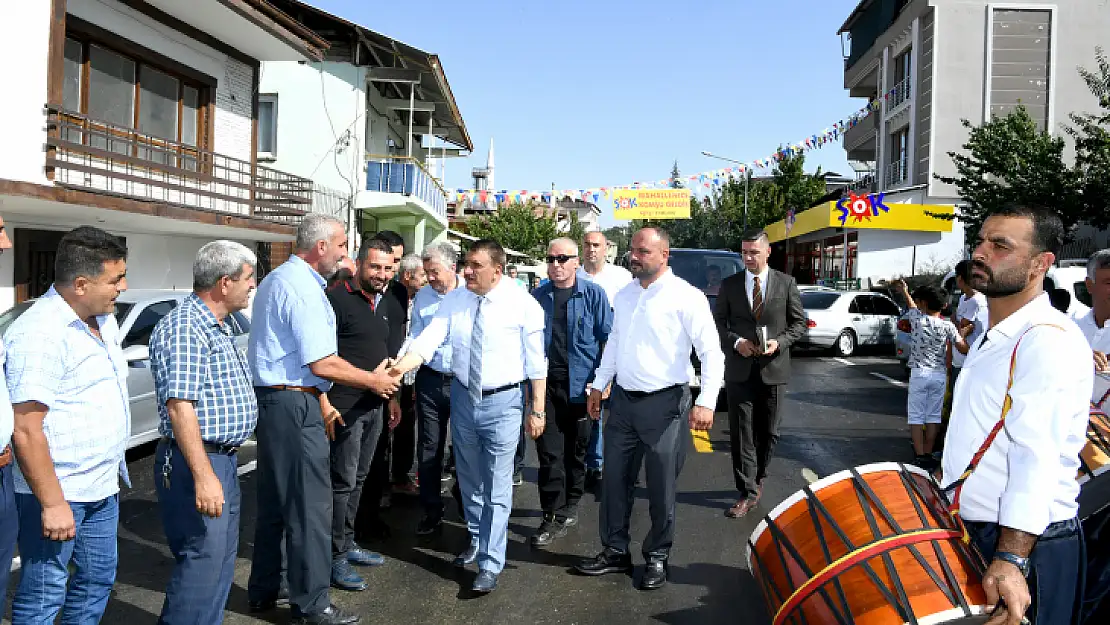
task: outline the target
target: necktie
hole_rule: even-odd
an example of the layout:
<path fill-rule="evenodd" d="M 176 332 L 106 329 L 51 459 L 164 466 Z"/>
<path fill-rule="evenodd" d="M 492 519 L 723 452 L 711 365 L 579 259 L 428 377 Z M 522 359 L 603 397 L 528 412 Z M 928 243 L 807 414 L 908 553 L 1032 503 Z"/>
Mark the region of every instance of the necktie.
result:
<path fill-rule="evenodd" d="M 757 321 L 760 319 L 763 306 L 763 298 L 761 290 L 760 279 L 758 276 L 754 276 L 752 306 L 753 315 Z"/>
<path fill-rule="evenodd" d="M 469 358 L 468 393 L 475 406 L 480 405 L 482 398 L 482 382 L 481 378 L 482 360 L 482 350 L 484 330 L 484 316 L 481 309 L 486 298 L 479 296 L 472 327 Z"/>

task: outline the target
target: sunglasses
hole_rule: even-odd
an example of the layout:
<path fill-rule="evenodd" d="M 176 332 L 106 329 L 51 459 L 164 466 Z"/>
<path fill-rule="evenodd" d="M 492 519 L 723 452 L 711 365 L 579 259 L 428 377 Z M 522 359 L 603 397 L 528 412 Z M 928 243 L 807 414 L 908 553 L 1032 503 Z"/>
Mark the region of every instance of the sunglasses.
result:
<path fill-rule="evenodd" d="M 576 255 L 559 254 L 561 255 L 550 255 L 545 258 L 548 264 L 555 263 L 564 264 L 573 259 L 578 257 Z"/>

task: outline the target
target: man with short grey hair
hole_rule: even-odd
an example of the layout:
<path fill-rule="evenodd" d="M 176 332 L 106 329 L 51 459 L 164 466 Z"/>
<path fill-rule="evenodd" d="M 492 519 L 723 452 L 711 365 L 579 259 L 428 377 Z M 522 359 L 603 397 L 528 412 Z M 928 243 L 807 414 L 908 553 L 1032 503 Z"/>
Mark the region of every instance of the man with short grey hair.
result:
<path fill-rule="evenodd" d="M 160 623 L 220 623 L 234 575 L 239 535 L 240 489 L 237 471 L 237 451 L 255 430 L 258 411 L 248 365 L 236 345 L 228 317 L 246 308 L 255 284 L 256 255 L 240 243 L 220 239 L 200 248 L 193 266 L 194 292 L 155 326 L 148 345 L 160 420 L 159 431 L 162 437 L 154 457 L 154 477 L 167 541 L 176 562 L 167 588 Z"/>

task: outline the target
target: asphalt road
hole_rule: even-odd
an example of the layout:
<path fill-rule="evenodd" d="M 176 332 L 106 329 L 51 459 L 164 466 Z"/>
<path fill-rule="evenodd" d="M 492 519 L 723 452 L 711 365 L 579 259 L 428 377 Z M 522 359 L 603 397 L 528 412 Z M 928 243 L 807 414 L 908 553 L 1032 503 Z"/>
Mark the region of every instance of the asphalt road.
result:
<path fill-rule="evenodd" d="M 761 595 L 746 567 L 746 540 L 762 516 L 808 481 L 831 473 L 871 462 L 912 459 L 904 418 L 905 391 L 901 366 L 891 358 L 864 355 L 847 360 L 803 352 L 796 357 L 777 453 L 757 515 L 735 521 L 722 515 L 734 501 L 726 413 L 719 413 L 706 445 L 692 445 L 679 484 L 676 539 L 671 561 L 671 581 L 665 588 L 647 593 L 636 589 L 640 566 L 632 577 L 616 575 L 588 579 L 569 573 L 573 562 L 598 552 L 598 506 L 592 494 L 581 503 L 579 526 L 544 551 L 531 550 L 526 541 L 540 520 L 534 447 L 530 446 L 524 485 L 516 489 L 509 534 L 508 564 L 493 595 L 474 597 L 468 589 L 475 573 L 454 570 L 450 560 L 466 543 L 465 529 L 451 509 L 443 536 L 424 541 L 412 534 L 420 515 L 414 498 L 396 496 L 386 519 L 394 529 L 391 540 L 366 545 L 386 555 L 386 565 L 363 572 L 371 587 L 361 594 L 332 590 L 334 602 L 362 615 L 364 623 L 386 622 L 396 624 L 525 622 L 539 624 L 613 623 L 717 624 L 742 622 L 755 625 L 770 623 Z M 173 560 L 165 546 L 152 479 L 152 449 L 133 451 L 130 466 L 134 484 L 121 501 L 118 579 L 103 622 L 109 625 L 135 625 L 156 622 Z M 244 449 L 240 459 L 244 500 L 240 556 L 224 622 L 232 624 L 287 623 L 288 609 L 277 609 L 260 619 L 248 613 L 246 591 L 252 549 L 255 490 L 252 449 Z M 632 522 L 633 554 L 639 566 L 639 542 L 648 530 L 646 491 L 640 487 Z"/>

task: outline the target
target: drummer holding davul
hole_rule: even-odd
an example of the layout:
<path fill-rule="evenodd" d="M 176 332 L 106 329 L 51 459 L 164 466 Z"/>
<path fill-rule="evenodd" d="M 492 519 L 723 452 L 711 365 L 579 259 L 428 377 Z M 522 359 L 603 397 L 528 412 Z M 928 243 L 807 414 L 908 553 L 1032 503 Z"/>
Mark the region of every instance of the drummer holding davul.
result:
<path fill-rule="evenodd" d="M 1045 209 L 1023 206 L 1008 206 L 990 214 L 980 229 L 972 256 L 971 285 L 989 300 L 989 330 L 973 344 L 955 388 L 951 423 L 946 437 L 942 481 L 973 541 L 989 563 L 982 583 L 993 615 L 988 625 L 1018 625 L 1025 614 L 1037 625 L 1062 625 L 1076 622 L 1083 585 L 1083 540 L 1077 516 L 1079 453 L 1084 445 L 1093 375 L 1090 347 L 1076 324 L 1052 307 L 1041 285 L 1062 244 L 1063 228 L 1058 215 Z M 978 464 L 972 460 L 980 450 L 985 450 Z"/>

